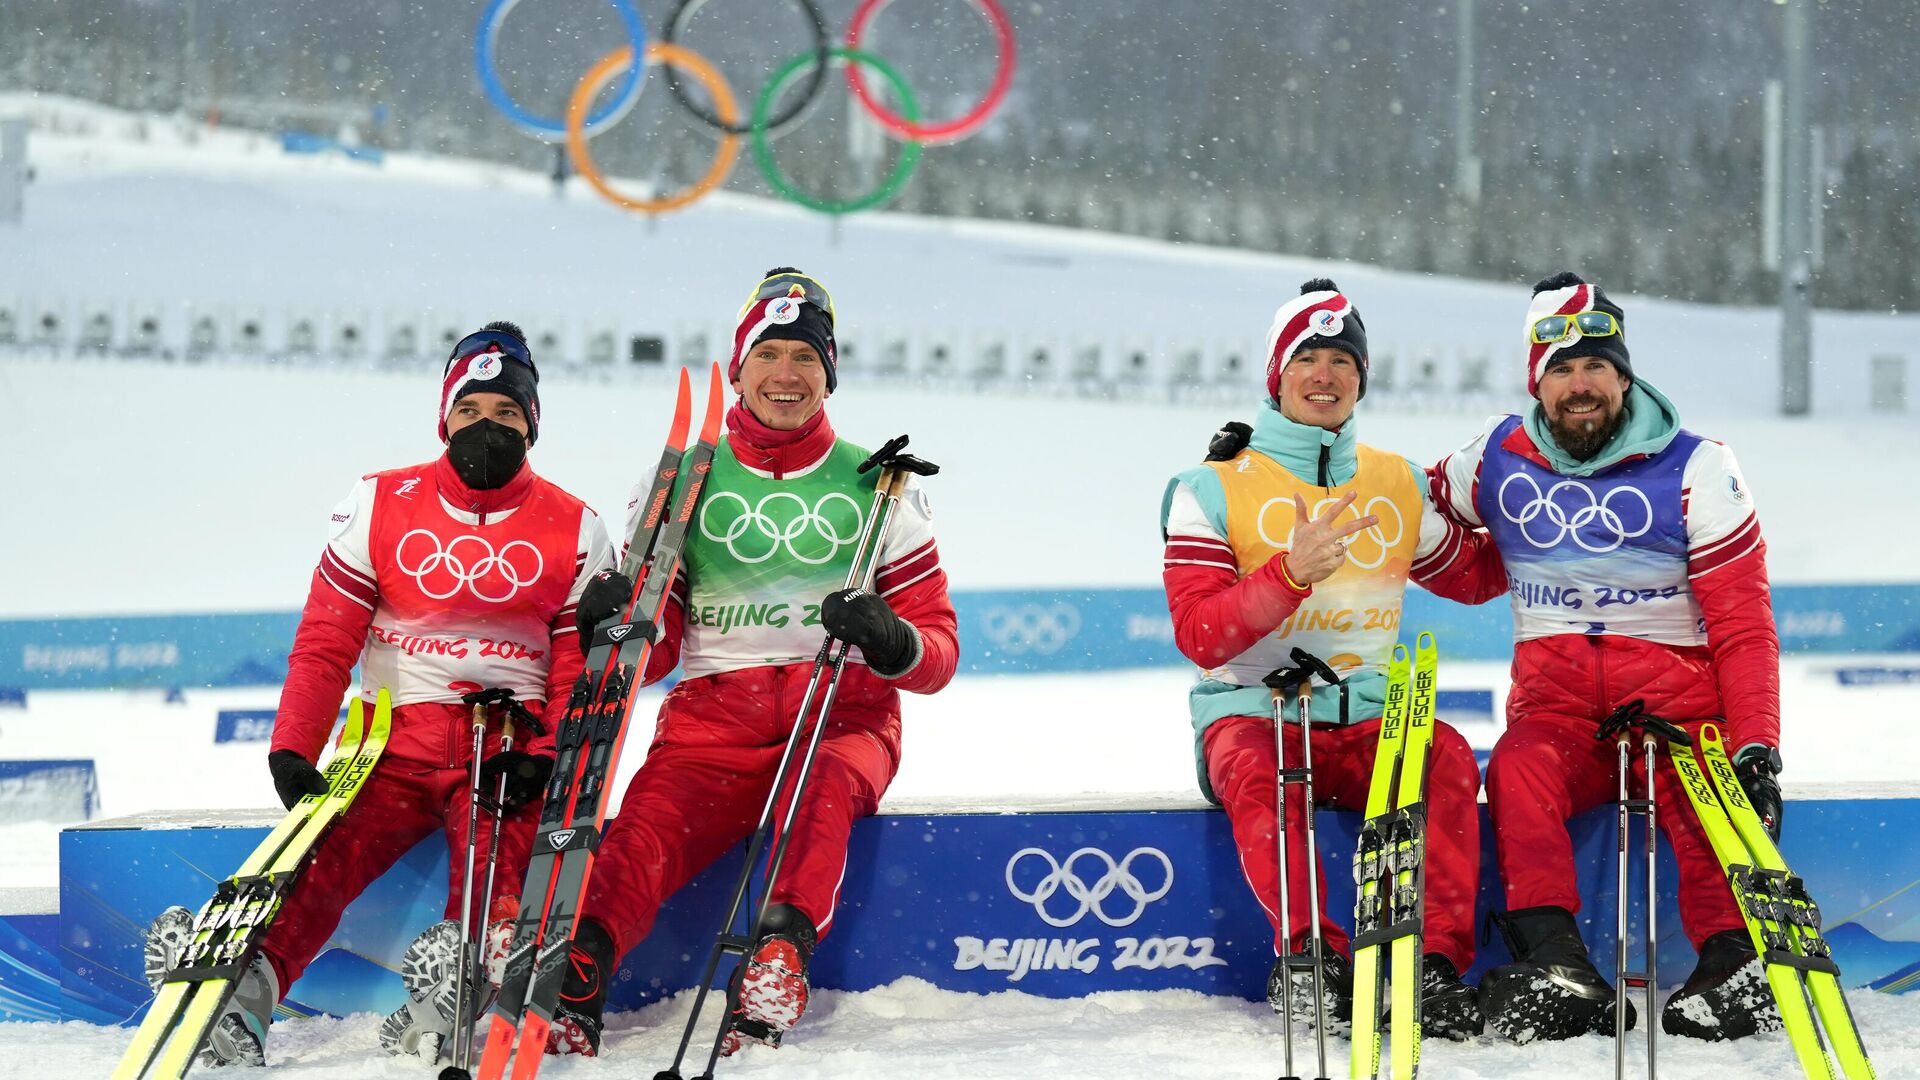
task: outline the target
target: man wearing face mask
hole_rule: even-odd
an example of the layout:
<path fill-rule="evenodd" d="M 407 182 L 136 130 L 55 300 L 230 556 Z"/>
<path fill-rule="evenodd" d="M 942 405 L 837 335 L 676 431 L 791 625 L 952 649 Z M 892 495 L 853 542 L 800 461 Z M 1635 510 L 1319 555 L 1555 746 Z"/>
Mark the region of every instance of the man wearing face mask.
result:
<path fill-rule="evenodd" d="M 1487 792 L 1508 909 L 1501 923 L 1515 962 L 1488 972 L 1481 987 L 1489 1025 L 1519 1041 L 1612 1031 L 1614 991 L 1589 958 L 1575 915 L 1581 905 L 1567 819 L 1617 797 L 1617 748 L 1594 737 L 1598 723 L 1631 699 L 1691 731 L 1719 716 L 1745 791 L 1776 838 L 1781 818 L 1778 641 L 1771 613 L 1764 544 L 1750 494 L 1730 448 L 1680 428 L 1676 406 L 1633 370 L 1624 336 L 1624 311 L 1599 288 L 1566 271 L 1537 283 L 1527 317 L 1528 389 L 1538 401 L 1525 415 L 1496 416 L 1479 436 L 1430 471 L 1433 499 L 1456 523 L 1488 534 L 1505 558 L 1516 640 L 1507 729 L 1491 754 Z M 1659 820 L 1677 858 L 1681 920 L 1700 961 L 1662 1010 L 1667 1033 L 1720 1041 L 1780 1027 L 1750 936 L 1715 857 L 1674 771 L 1662 768 L 1654 778 Z"/>
<path fill-rule="evenodd" d="M 958 659 L 956 623 L 924 493 L 910 478 L 881 549 L 871 590 L 843 589 L 877 475 L 856 471 L 869 452 L 838 437 L 823 407 L 837 385 L 834 305 L 820 282 L 786 266 L 769 271 L 738 315 L 729 374 L 737 395 L 687 542 L 683 579 L 677 579 L 645 677 L 651 683 L 681 664 L 682 678 L 663 702 L 651 744 L 601 842 L 550 1036 L 550 1052 L 598 1054 L 607 992 L 620 957 L 647 936 L 661 902 L 750 832 L 764 804 L 824 635 L 852 645 L 760 937 L 753 945 L 728 996 L 732 1014 L 723 1053 L 731 1054 L 747 1041 L 777 1046 L 807 1007 L 807 965 L 818 941 L 831 927 L 854 821 L 873 813 L 899 766 L 902 691 L 931 695 L 950 681 Z M 629 599 L 633 583 L 611 571 L 592 582 L 579 605 L 581 624 L 590 628 Z"/>
<path fill-rule="evenodd" d="M 363 697 L 388 689 L 394 706 L 391 735 L 383 757 L 349 811 L 315 851 L 310 870 L 280 911 L 211 1040 L 208 1056 L 221 1063 L 260 1063 L 272 1008 L 331 936 L 346 905 L 420 840 L 444 827 L 451 854 L 465 854 L 469 803 L 472 712 L 462 693 L 505 687 L 548 723 L 545 735 L 518 728 L 514 750 L 499 751 L 499 717 L 490 724 L 483 776 L 487 793 L 505 776 L 508 814 L 502 834 L 495 888 L 515 893 L 524 877 L 539 801 L 553 758 L 552 737 L 569 688 L 583 666 L 574 611 L 589 577 L 611 564 L 605 525 L 583 502 L 533 472 L 525 456 L 539 434 L 538 372 L 521 330 L 497 321 L 460 341 L 446 363 L 440 394 L 438 433 L 448 449 L 435 460 L 364 476 L 335 511 L 292 648 L 268 757 L 273 785 L 285 806 L 327 788 L 314 763 L 325 751 L 355 664 L 361 667 Z M 384 1024 L 380 1039 L 390 1052 L 433 1052 L 454 1026 L 435 1003 L 450 1003 L 465 858 L 451 858 L 446 921 L 431 928 L 409 949 L 401 968 L 411 999 Z M 515 896 L 502 896 L 485 912 L 476 885 L 474 918 L 502 923 L 518 908 Z M 479 848 L 488 848 L 491 816 L 482 813 Z"/>

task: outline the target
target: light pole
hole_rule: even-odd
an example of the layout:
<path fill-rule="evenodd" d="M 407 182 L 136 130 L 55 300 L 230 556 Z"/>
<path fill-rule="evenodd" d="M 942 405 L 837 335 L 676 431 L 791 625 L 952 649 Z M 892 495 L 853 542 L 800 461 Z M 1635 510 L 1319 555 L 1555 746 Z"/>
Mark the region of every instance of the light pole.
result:
<path fill-rule="evenodd" d="M 1812 402 L 1810 348 L 1811 292 L 1814 269 L 1814 239 L 1812 235 L 1813 190 L 1810 163 L 1811 142 L 1807 102 L 1809 10 L 1813 0 L 1775 0 L 1783 9 L 1784 96 L 1781 147 L 1781 249 L 1779 273 L 1781 325 L 1781 408 L 1784 415 L 1794 416 L 1810 414 Z"/>

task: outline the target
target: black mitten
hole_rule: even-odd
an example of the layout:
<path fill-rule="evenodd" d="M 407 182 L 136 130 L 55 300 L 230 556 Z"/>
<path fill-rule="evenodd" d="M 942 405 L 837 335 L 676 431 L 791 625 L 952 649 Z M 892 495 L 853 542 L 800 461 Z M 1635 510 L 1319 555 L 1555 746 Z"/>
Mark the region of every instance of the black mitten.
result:
<path fill-rule="evenodd" d="M 314 765 L 294 750 L 283 749 L 269 753 L 269 765 L 276 791 L 285 808 L 290 810 L 307 794 L 325 794 L 328 790 L 327 780 Z"/>
<path fill-rule="evenodd" d="M 501 775 L 506 777 L 502 809 L 509 813 L 541 797 L 552 773 L 554 759 L 550 756 L 531 754 L 516 750 L 497 752 L 483 762 L 481 773 L 482 791 L 491 793 Z"/>

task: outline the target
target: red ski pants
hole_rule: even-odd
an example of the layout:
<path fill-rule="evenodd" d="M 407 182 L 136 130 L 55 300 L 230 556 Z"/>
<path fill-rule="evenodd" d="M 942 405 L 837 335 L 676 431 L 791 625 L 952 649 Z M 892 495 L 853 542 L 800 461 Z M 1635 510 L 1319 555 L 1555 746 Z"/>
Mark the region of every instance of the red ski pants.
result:
<path fill-rule="evenodd" d="M 1311 930 L 1305 838 L 1305 793 L 1296 785 L 1289 788 L 1287 809 L 1290 943 L 1283 941 L 1280 930 L 1276 817 L 1277 768 L 1273 717 L 1237 716 L 1217 720 L 1204 731 L 1203 745 L 1210 783 L 1228 814 L 1245 876 L 1274 927 L 1276 949 L 1305 950 Z M 1429 758 L 1426 870 L 1425 949 L 1443 954 L 1464 973 L 1474 958 L 1474 914 L 1479 873 L 1478 766 L 1465 739 L 1448 725 L 1436 722 Z M 1315 726 L 1312 731 L 1314 797 L 1318 805 L 1364 811 L 1377 746 L 1379 719 L 1341 727 Z M 1350 953 L 1348 933 L 1330 917 L 1326 903 L 1326 867 L 1319 867 L 1321 926 L 1327 946 L 1343 954 Z M 1299 726 L 1290 723 L 1283 728 L 1289 767 L 1298 767 L 1304 762 Z M 1343 865 L 1334 872 L 1351 874 Z"/>
<path fill-rule="evenodd" d="M 466 768 L 437 768 L 391 757 L 379 763 L 345 815 L 337 821 L 320 844 L 299 883 L 277 915 L 261 947 L 279 976 L 282 997 L 328 941 L 347 906 L 417 843 L 444 827 L 449 845 L 449 889 L 444 918 L 460 918 L 459 898 L 466 869 L 470 774 Z M 509 816 L 502 834 L 494 891 L 503 895 L 517 894 L 524 879 L 538 813 L 537 800 Z M 479 891 L 485 886 L 485 861 L 492 832 L 491 816 L 482 809 L 479 819 L 473 916 L 484 917 Z"/>
<path fill-rule="evenodd" d="M 732 684 L 758 678 L 757 673 L 734 673 L 683 683 L 665 701 L 655 742 L 625 792 L 619 812 L 607 826 L 581 910 L 608 930 L 621 957 L 647 936 L 662 902 L 752 831 L 766 802 L 794 713 L 778 719 L 781 704 L 797 705 L 798 697 L 752 684 L 752 692 L 766 700 L 740 700 L 738 710 L 715 712 L 728 695 L 749 692 Z M 854 821 L 874 813 L 897 768 L 897 756 L 874 730 L 834 721 L 822 739 L 771 901 L 795 905 L 812 920 L 823 937 L 830 927 L 846 864 L 848 842 Z M 775 825 L 784 819 L 792 790 L 791 779 L 776 808 Z"/>
<path fill-rule="evenodd" d="M 1509 910 L 1551 905 L 1576 913 L 1581 907 L 1572 842 L 1565 823 L 1572 817 L 1618 798 L 1618 743 L 1595 739 L 1593 720 L 1536 713 L 1514 718 L 1492 752 L 1488 770 L 1487 790 L 1497 853 Z M 1746 927 L 1721 868 L 1676 773 L 1661 753 L 1654 783 L 1657 821 L 1674 850 L 1679 877 L 1679 909 L 1683 927 L 1696 950 L 1715 932 Z M 1645 790 L 1645 757 L 1635 744 L 1629 793 L 1639 798 Z M 1692 734 L 1704 720 L 1681 723 Z"/>

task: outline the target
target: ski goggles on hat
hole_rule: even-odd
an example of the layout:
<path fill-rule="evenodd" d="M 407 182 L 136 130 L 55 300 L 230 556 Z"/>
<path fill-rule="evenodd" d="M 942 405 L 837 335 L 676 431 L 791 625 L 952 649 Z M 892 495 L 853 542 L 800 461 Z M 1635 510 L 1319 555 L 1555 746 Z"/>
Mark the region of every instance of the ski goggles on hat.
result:
<path fill-rule="evenodd" d="M 454 348 L 447 362 L 447 370 L 457 359 L 487 351 L 494 351 L 529 368 L 537 383 L 539 377 L 537 367 L 527 346 L 513 335 L 498 331 L 482 330 L 466 336 Z"/>
<path fill-rule="evenodd" d="M 832 320 L 835 316 L 833 303 L 827 290 L 815 280 L 803 274 L 793 273 L 782 273 L 767 278 L 762 281 L 739 312 L 743 318 L 746 310 L 756 302 L 783 297 L 799 298 L 818 307 Z"/>
<path fill-rule="evenodd" d="M 1621 332 L 1619 323 L 1612 313 L 1596 310 L 1589 310 L 1576 313 L 1547 315 L 1532 323 L 1530 336 L 1534 344 L 1552 344 L 1572 338 L 1617 336 Z"/>

